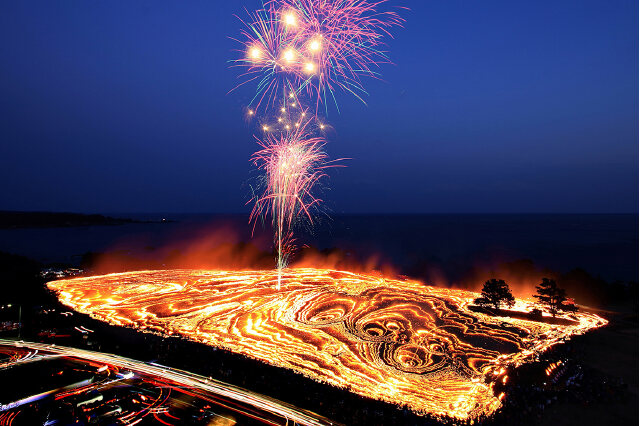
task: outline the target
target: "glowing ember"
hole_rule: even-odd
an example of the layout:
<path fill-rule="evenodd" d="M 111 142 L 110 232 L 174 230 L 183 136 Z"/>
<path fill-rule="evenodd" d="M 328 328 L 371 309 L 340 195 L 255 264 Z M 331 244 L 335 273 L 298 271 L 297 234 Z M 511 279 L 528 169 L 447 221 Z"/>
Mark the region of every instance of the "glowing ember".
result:
<path fill-rule="evenodd" d="M 183 336 L 296 371 L 313 379 L 349 389 L 358 394 L 408 407 L 417 412 L 465 419 L 490 414 L 500 406 L 505 394 L 493 395 L 493 383 L 506 380 L 504 374 L 506 365 L 519 365 L 566 338 L 606 324 L 605 320 L 593 314 L 577 313 L 567 326 L 507 317 L 494 317 L 470 310 L 468 306 L 478 293 L 432 287 L 419 283 L 323 269 L 285 269 L 280 290 L 274 287 L 279 271 L 205 271 L 181 270 L 133 272 L 50 282 L 48 287 L 58 292 L 61 301 L 74 309 L 110 323 Z M 520 311 L 531 310 L 529 303 L 519 300 L 514 309 Z"/>

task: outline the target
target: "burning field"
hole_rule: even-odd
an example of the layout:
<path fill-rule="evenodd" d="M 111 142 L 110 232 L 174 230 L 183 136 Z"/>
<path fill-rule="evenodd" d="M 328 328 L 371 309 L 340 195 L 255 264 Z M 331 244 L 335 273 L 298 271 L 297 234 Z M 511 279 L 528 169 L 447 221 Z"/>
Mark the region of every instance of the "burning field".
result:
<path fill-rule="evenodd" d="M 466 419 L 491 414 L 500 407 L 505 395 L 494 390 L 494 383 L 507 381 L 506 367 L 524 363 L 566 338 L 606 324 L 605 320 L 593 314 L 577 313 L 553 322 L 526 319 L 525 313 L 533 308 L 530 302 L 518 300 L 510 316 L 492 316 L 468 308 L 477 293 L 427 286 L 419 282 L 388 279 L 377 276 L 323 269 L 284 269 L 279 287 L 277 271 L 228 271 L 182 270 L 145 271 L 61 280 L 47 283 L 65 305 L 108 323 L 171 335 L 178 335 L 299 372 L 315 380 L 348 389 L 357 394 L 407 407 L 418 413 Z"/>

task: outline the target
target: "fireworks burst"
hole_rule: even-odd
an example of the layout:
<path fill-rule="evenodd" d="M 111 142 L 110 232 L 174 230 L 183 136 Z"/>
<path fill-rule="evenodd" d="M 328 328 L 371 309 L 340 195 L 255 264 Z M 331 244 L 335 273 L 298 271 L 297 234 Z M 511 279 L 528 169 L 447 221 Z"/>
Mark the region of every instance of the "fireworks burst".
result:
<path fill-rule="evenodd" d="M 248 21 L 243 21 L 246 27 L 242 32 L 241 58 L 235 61 L 236 65 L 245 67 L 247 72 L 243 74 L 244 83 L 257 82 L 255 98 L 251 101 L 258 109 L 261 104 L 272 105 L 282 91 L 293 91 L 297 94 L 303 93 L 314 102 L 316 113 L 322 104 L 326 106 L 329 99 L 335 100 L 335 92 L 339 90 L 351 93 L 359 99 L 366 93 L 361 80 L 362 76 L 377 77 L 376 69 L 380 64 L 390 62 L 383 49 L 385 36 L 390 36 L 390 29 L 403 21 L 395 11 L 379 11 L 380 7 L 387 1 L 351 0 L 270 0 L 264 4 L 264 8 L 251 15 Z"/>
<path fill-rule="evenodd" d="M 334 99 L 337 90 L 351 93 L 361 100 L 365 90 L 361 81 L 362 76 L 377 77 L 376 67 L 390 61 L 382 50 L 383 40 L 391 28 L 401 24 L 402 20 L 395 11 L 380 11 L 387 0 L 267 0 L 261 9 L 249 15 L 242 33 L 241 58 L 234 61 L 235 65 L 245 69 L 240 85 L 251 83 L 256 85 L 256 91 L 247 112 L 250 117 L 260 117 L 263 137 L 257 138 L 261 149 L 252 156 L 251 160 L 264 174 L 254 195 L 255 204 L 249 220 L 255 225 L 258 219 L 270 215 L 274 231 L 274 241 L 277 251 L 277 265 L 280 276 L 294 247 L 293 228 L 302 219 L 313 224 L 312 212 L 322 201 L 313 194 L 314 187 L 325 175 L 325 169 L 334 166 L 324 151 L 325 139 L 320 136 L 326 125 L 320 121 L 318 111 L 321 105 L 327 106 L 327 99 Z M 264 117 L 274 117 L 274 111 L 278 111 L 277 119 L 264 121 Z M 302 109 L 303 104 L 312 105 L 311 110 Z"/>

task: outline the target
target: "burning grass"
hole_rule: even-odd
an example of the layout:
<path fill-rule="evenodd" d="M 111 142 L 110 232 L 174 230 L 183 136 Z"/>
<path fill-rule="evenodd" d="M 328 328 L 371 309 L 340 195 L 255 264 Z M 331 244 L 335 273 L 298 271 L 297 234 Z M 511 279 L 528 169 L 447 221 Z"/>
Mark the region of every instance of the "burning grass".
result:
<path fill-rule="evenodd" d="M 504 394 L 495 394 L 493 387 L 496 381 L 506 382 L 506 366 L 524 363 L 566 338 L 607 323 L 595 314 L 579 313 L 561 324 L 530 320 L 523 314 L 532 308 L 531 303 L 519 299 L 509 316 L 490 315 L 469 308 L 477 293 L 426 286 L 420 282 L 395 280 L 376 276 L 324 269 L 301 268 L 284 270 L 280 289 L 276 288 L 278 271 L 229 271 L 183 270 L 141 271 L 55 281 L 47 284 L 65 305 L 109 323 L 188 338 L 298 372 L 315 380 L 348 389 L 357 394 L 407 407 L 418 413 L 466 419 L 491 414 L 500 407 Z"/>

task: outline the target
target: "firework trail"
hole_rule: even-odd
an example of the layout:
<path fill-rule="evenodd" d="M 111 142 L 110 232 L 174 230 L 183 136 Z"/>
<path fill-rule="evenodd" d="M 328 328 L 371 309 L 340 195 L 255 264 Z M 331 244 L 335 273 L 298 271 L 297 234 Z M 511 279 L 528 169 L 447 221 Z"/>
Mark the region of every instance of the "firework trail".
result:
<path fill-rule="evenodd" d="M 311 120 L 294 125 L 294 130 L 277 134 L 267 132 L 264 139 L 257 141 L 261 148 L 250 159 L 258 169 L 263 171 L 262 190 L 256 197 L 250 220 L 255 224 L 259 218 L 267 215 L 271 216 L 278 256 L 277 265 L 280 272 L 286 265 L 288 257 L 293 249 L 293 229 L 300 216 L 304 217 L 309 223 L 313 223 L 313 209 L 322 201 L 311 192 L 319 180 L 326 176 L 324 169 L 334 166 L 323 149 L 326 142 L 323 137 L 314 137 L 309 130 Z M 278 287 L 280 283 L 279 274 Z"/>
<path fill-rule="evenodd" d="M 232 62 L 243 69 L 240 86 L 247 84 L 255 85 L 255 93 L 247 112 L 250 117 L 261 117 L 262 138 L 256 138 L 261 148 L 250 159 L 263 174 L 254 197 L 254 205 L 250 220 L 255 228 L 258 218 L 270 216 L 274 232 L 274 241 L 277 251 L 277 266 L 281 274 L 293 249 L 295 225 L 302 219 L 313 225 L 313 212 L 322 201 L 314 195 L 314 188 L 325 175 L 326 168 L 336 166 L 324 152 L 325 140 L 320 134 L 325 127 L 318 115 L 321 106 L 327 107 L 329 99 L 336 100 L 335 91 L 349 92 L 359 99 L 366 93 L 361 81 L 361 76 L 378 77 L 376 70 L 381 64 L 389 61 L 381 47 L 391 28 L 401 24 L 402 20 L 395 11 L 379 11 L 385 0 L 267 0 L 261 9 L 250 14 L 241 33 L 241 58 Z M 302 105 L 313 105 L 306 111 Z"/>

